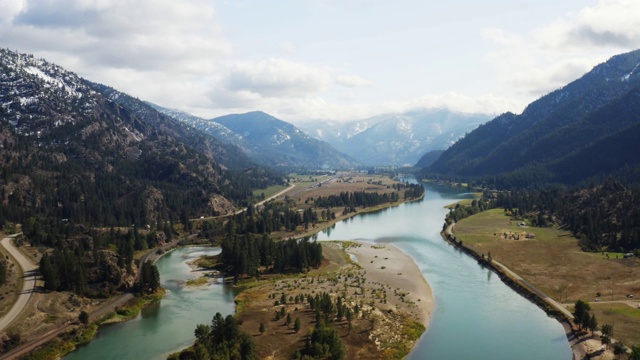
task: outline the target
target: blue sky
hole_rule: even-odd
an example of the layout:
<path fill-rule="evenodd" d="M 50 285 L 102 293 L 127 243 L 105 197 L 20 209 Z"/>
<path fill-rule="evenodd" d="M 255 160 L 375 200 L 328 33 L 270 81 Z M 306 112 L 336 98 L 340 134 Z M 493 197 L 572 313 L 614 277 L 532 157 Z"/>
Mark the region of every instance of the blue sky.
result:
<path fill-rule="evenodd" d="M 640 48 L 640 2 L 628 0 L 509 1 L 505 0 L 463 1 L 293 0 L 289 1 L 133 0 L 5 0 L 0 3 L 0 46 L 46 58 L 91 80 L 101 82 L 140 98 L 208 118 L 231 113 L 262 110 L 294 123 L 312 119 L 348 120 L 421 108 L 443 107 L 462 112 L 500 113 L 506 111 L 519 112 L 530 102 L 578 77 L 613 55 Z"/>

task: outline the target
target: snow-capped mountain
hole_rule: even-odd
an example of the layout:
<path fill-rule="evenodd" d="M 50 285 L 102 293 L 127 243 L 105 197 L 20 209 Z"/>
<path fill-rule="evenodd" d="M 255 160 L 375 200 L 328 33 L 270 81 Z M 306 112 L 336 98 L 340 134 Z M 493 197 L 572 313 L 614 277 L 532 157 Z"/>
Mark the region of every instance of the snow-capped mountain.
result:
<path fill-rule="evenodd" d="M 343 123 L 319 123 L 308 124 L 304 127 L 309 134 L 325 140 L 341 151 L 368 165 L 413 165 L 426 153 L 433 150 L 444 150 L 465 134 L 490 119 L 489 115 L 478 114 L 463 114 L 441 109 L 434 110 L 423 110 L 379 116 L 367 119 Z"/>
<path fill-rule="evenodd" d="M 164 114 L 189 125 L 215 137 L 221 141 L 234 144 L 241 143 L 243 140 L 242 136 L 234 132 L 228 128 L 216 122 L 208 120 L 177 110 L 165 108 L 149 102 L 147 104 Z"/>
<path fill-rule="evenodd" d="M 153 105 L 157 109 L 167 115 L 184 122 L 227 143 L 233 144 L 241 148 L 249 158 L 265 166 L 316 168 L 346 168 L 358 165 L 355 160 L 337 151 L 327 143 L 313 138 L 291 124 L 259 111 L 242 114 L 228 115 L 209 120 L 203 119 L 180 111 L 168 109 Z"/>
<path fill-rule="evenodd" d="M 39 215 L 71 219 L 75 222 L 107 225 L 154 224 L 169 219 L 169 213 L 181 208 L 192 213 L 217 214 L 234 211 L 234 205 L 228 200 L 245 201 L 244 195 L 254 187 L 267 186 L 270 175 L 259 169 L 237 149 L 235 155 L 217 140 L 160 113 L 138 100 L 108 87 L 92 83 L 61 67 L 26 54 L 0 49 L 0 202 L 0 220 L 23 221 L 26 217 Z M 251 166 L 252 176 L 239 180 L 244 169 L 230 169 L 230 165 L 242 159 Z"/>

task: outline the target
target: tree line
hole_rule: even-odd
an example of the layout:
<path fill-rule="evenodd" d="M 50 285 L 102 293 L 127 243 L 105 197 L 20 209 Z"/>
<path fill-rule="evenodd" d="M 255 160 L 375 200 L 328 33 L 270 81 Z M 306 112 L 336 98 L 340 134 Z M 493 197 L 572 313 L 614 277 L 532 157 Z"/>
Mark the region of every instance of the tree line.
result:
<path fill-rule="evenodd" d="M 133 274 L 133 259 L 134 251 L 156 246 L 158 239 L 154 231 L 145 235 L 139 232 L 136 227 L 123 231 L 113 229 L 101 231 L 70 224 L 61 225 L 48 219 L 38 218 L 25 224 L 25 234 L 35 246 L 51 246 L 52 250 L 45 252 L 40 260 L 39 269 L 44 281 L 45 289 L 53 291 L 70 291 L 90 297 L 106 297 L 118 290 L 125 290 L 122 278 L 125 273 Z M 139 291 L 157 290 L 159 286 L 159 277 L 155 265 L 146 263 L 141 265 L 141 282 L 138 286 Z"/>
<path fill-rule="evenodd" d="M 192 348 L 186 350 L 175 356 L 175 359 L 186 359 L 207 360 L 211 359 L 222 360 L 252 360 L 257 359 L 256 347 L 252 336 L 240 330 L 237 319 L 232 315 L 224 317 L 219 312 L 214 315 L 210 325 L 202 324 L 197 325 L 195 332 L 196 342 Z"/>
<path fill-rule="evenodd" d="M 566 226 L 579 241 L 581 247 L 587 251 L 599 251 L 605 248 L 611 251 L 632 251 L 640 249 L 640 192 L 637 188 L 626 187 L 615 181 L 610 180 L 601 184 L 586 188 L 568 189 L 561 187 L 554 187 L 542 190 L 519 190 L 498 192 L 497 205 L 516 216 L 523 217 L 528 217 L 534 226 L 546 226 L 553 222 L 559 222 Z"/>
<path fill-rule="evenodd" d="M 225 271 L 237 277 L 245 275 L 252 276 L 258 275 L 262 272 L 268 272 L 283 273 L 292 272 L 296 273 L 306 271 L 311 268 L 318 268 L 322 262 L 322 246 L 318 243 L 307 239 L 299 240 L 292 239 L 284 241 L 275 242 L 264 233 L 262 237 L 258 237 L 249 235 L 228 237 L 223 240 L 221 246 L 221 258 Z"/>
<path fill-rule="evenodd" d="M 495 202 L 483 198 L 479 200 L 474 199 L 471 204 L 472 205 L 467 206 L 461 205 L 459 202 L 446 216 L 446 222 L 449 224 L 453 222 L 456 222 L 470 216 L 489 209 L 495 207 Z"/>
<path fill-rule="evenodd" d="M 255 207 L 251 205 L 246 208 L 246 211 L 236 214 L 229 218 L 225 226 L 227 236 L 231 236 L 243 234 L 257 234 L 270 233 L 283 230 L 288 231 L 294 231 L 300 226 L 307 228 L 311 225 L 318 222 L 318 217 L 315 211 L 311 207 L 300 212 L 290 207 L 287 203 L 279 202 L 270 202 L 264 205 L 261 211 L 256 211 Z"/>
<path fill-rule="evenodd" d="M 421 197 L 424 193 L 424 186 L 417 184 L 413 184 L 406 183 L 402 184 L 394 184 L 393 188 L 398 190 L 390 193 L 367 192 L 363 191 L 347 192 L 342 192 L 338 195 L 319 196 L 314 201 L 314 206 L 324 208 L 343 207 L 353 209 L 357 207 L 365 208 L 391 202 L 396 202 L 400 200 L 400 193 L 401 189 L 405 189 L 403 195 L 405 200 L 413 199 Z"/>
<path fill-rule="evenodd" d="M 397 192 L 385 193 L 358 191 L 355 192 L 342 192 L 338 195 L 330 195 L 325 197 L 319 196 L 315 199 L 314 204 L 315 206 L 324 208 L 343 207 L 349 207 L 353 208 L 357 207 L 361 207 L 365 208 L 391 202 L 397 202 L 401 198 Z"/>

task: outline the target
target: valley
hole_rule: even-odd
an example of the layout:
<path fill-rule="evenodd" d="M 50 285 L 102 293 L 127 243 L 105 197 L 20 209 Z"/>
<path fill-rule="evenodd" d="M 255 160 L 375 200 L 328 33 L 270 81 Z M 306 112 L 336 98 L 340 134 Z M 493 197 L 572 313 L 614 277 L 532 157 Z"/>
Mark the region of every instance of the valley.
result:
<path fill-rule="evenodd" d="M 495 0 L 480 4 L 419 3 L 295 2 L 277 8 L 255 1 L 241 2 L 72 2 L 26 0 L 0 6 L 0 277 L 0 359 L 185 359 L 189 360 L 320 359 L 559 359 L 640 360 L 640 39 L 637 35 L 640 5 L 620 0 L 514 5 Z"/>

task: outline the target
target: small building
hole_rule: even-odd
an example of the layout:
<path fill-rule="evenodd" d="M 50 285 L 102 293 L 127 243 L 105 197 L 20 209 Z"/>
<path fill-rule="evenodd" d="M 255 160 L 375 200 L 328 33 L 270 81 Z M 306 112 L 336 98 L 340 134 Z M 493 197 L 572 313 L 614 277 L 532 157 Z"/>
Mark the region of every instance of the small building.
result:
<path fill-rule="evenodd" d="M 624 258 L 631 258 L 635 257 L 635 254 L 633 253 L 626 253 L 625 255 L 624 253 Z"/>
<path fill-rule="evenodd" d="M 533 233 L 528 233 L 526 236 L 527 239 L 535 239 L 536 235 Z"/>

